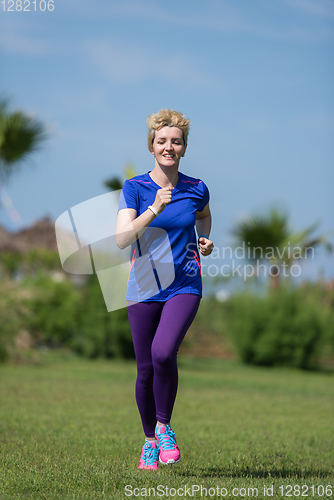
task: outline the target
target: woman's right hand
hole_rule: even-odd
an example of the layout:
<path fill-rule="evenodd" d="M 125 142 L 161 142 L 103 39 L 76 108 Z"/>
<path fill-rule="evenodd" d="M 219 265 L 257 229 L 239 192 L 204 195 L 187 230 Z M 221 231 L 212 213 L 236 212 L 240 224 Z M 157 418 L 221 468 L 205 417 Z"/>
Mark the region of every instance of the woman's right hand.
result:
<path fill-rule="evenodd" d="M 155 200 L 152 206 L 154 207 L 159 214 L 165 209 L 166 205 L 170 203 L 171 201 L 172 193 L 172 189 L 173 188 L 170 187 L 166 188 L 158 189 Z"/>

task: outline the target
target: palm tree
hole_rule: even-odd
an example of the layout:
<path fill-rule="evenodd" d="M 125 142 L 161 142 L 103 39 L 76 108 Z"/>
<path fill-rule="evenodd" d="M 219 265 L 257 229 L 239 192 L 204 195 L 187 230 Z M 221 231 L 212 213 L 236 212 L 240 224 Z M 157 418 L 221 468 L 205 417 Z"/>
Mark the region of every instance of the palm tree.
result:
<path fill-rule="evenodd" d="M 121 190 L 123 186 L 124 182 L 118 177 L 112 177 L 112 178 L 108 180 L 103 183 L 105 187 L 112 191 Z M 123 174 L 124 172 L 125 179 L 130 179 L 136 175 L 136 171 L 134 166 L 132 163 L 128 163 L 123 169 Z"/>
<path fill-rule="evenodd" d="M 0 178 L 5 181 L 25 162 L 30 155 L 39 149 L 43 141 L 47 138 L 47 134 L 44 125 L 39 121 L 19 110 L 14 112 L 8 110 L 9 99 L 1 98 L 0 101 Z"/>
<path fill-rule="evenodd" d="M 278 288 L 280 281 L 280 269 L 282 268 L 289 270 L 296 261 L 307 257 L 309 251 L 320 246 L 324 246 L 331 254 L 333 251 L 333 246 L 326 235 L 311 238 L 311 234 L 320 226 L 318 222 L 313 224 L 302 231 L 296 232 L 291 231 L 287 214 L 282 212 L 273 207 L 269 212 L 267 216 L 253 216 L 239 223 L 231 232 L 236 239 L 236 246 L 245 246 L 247 249 L 246 259 L 252 263 L 260 261 L 270 263 L 270 285 L 271 289 Z"/>

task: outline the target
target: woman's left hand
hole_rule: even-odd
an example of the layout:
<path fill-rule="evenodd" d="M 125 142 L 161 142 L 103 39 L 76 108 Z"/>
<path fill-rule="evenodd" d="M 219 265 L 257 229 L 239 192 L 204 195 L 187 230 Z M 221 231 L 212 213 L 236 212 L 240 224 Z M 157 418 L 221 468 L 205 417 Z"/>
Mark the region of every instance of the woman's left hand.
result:
<path fill-rule="evenodd" d="M 201 236 L 198 240 L 199 248 L 200 253 L 204 256 L 206 256 L 210 255 L 213 250 L 214 246 L 212 241 L 205 237 Z"/>

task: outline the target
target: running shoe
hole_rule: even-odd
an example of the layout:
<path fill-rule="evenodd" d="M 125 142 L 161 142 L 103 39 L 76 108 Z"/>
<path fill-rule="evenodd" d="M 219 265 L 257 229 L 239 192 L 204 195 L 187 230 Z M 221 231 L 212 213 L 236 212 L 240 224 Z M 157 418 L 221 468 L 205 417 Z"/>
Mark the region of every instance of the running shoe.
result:
<path fill-rule="evenodd" d="M 168 424 L 160 428 L 160 432 L 157 427 L 155 435 L 158 443 L 159 449 L 159 461 L 164 464 L 171 464 L 179 462 L 181 459 L 181 455 L 175 439 L 175 434 Z"/>
<path fill-rule="evenodd" d="M 159 461 L 159 449 L 156 443 L 151 441 L 145 441 L 144 447 L 143 445 L 142 450 L 140 461 L 138 468 L 139 469 L 157 470 Z"/>

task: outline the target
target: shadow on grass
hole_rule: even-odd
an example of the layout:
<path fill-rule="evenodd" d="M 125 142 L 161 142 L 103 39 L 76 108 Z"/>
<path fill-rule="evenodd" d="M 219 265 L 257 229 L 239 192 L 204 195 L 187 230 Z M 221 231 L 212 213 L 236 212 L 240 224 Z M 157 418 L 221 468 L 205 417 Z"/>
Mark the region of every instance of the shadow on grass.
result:
<path fill-rule="evenodd" d="M 331 475 L 331 471 L 321 468 L 313 468 L 287 467 L 258 470 L 250 467 L 241 467 L 236 470 L 228 469 L 230 468 L 211 466 L 213 467 L 201 467 L 196 472 L 196 476 L 209 477 L 242 478 L 248 477 L 249 478 L 256 478 L 260 479 L 267 478 L 278 478 L 282 479 L 287 478 L 300 478 L 304 479 L 311 478 L 325 478 Z M 189 471 L 177 470 L 176 475 L 189 477 Z"/>

